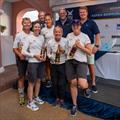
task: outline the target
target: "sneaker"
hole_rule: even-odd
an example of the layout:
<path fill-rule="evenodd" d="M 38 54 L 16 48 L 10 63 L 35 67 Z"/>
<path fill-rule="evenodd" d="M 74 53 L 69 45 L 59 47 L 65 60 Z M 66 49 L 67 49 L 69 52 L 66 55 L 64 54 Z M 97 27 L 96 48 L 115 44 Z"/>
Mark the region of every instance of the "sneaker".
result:
<path fill-rule="evenodd" d="M 25 101 L 24 97 L 20 97 L 19 100 L 19 104 L 22 105 L 20 106 L 25 105 Z"/>
<path fill-rule="evenodd" d="M 97 87 L 94 85 L 91 87 L 91 91 L 94 93 L 98 93 Z"/>
<path fill-rule="evenodd" d="M 76 116 L 77 112 L 77 106 L 75 105 L 74 104 L 71 110 L 71 114 L 70 112 L 71 116 L 74 116 L 72 117 Z"/>
<path fill-rule="evenodd" d="M 84 95 L 86 98 L 90 98 L 91 96 L 91 90 L 90 89 L 86 89 L 85 91 L 84 89 Z"/>
<path fill-rule="evenodd" d="M 60 103 L 59 104 L 59 100 L 55 100 L 55 101 L 52 105 L 53 107 L 57 107 Z"/>
<path fill-rule="evenodd" d="M 44 104 L 44 101 L 38 97 L 35 97 L 34 99 L 34 103 L 35 102 L 41 105 Z"/>
<path fill-rule="evenodd" d="M 60 105 L 61 108 L 67 108 L 67 107 L 64 102 L 61 102 Z"/>
<path fill-rule="evenodd" d="M 27 108 L 32 109 L 30 110 L 35 111 L 39 110 L 39 108 L 34 102 L 33 100 L 31 103 L 30 101 L 27 105 Z"/>
<path fill-rule="evenodd" d="M 50 88 L 52 85 L 51 86 L 51 82 L 52 81 L 48 80 L 46 82 L 46 88 Z"/>

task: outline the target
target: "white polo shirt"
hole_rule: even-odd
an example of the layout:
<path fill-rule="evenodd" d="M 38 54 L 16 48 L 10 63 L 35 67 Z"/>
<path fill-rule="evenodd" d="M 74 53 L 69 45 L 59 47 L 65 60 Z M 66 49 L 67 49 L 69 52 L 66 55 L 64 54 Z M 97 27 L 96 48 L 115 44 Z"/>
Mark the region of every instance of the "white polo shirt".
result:
<path fill-rule="evenodd" d="M 39 55 L 41 52 L 42 46 L 43 48 L 44 41 L 44 37 L 41 35 L 37 36 L 31 35 L 29 35 L 23 46 L 22 53 L 24 55 L 28 57 L 28 62 L 37 63 L 35 62 L 40 62 L 42 61 L 38 61 L 35 57 L 32 56 L 37 55 Z"/>
<path fill-rule="evenodd" d="M 58 48 L 58 45 L 60 45 L 65 51 L 66 49 L 67 40 L 66 39 L 62 37 L 60 41 L 58 42 L 55 41 L 55 39 L 52 39 L 52 40 L 48 42 L 47 49 L 47 55 L 50 59 L 50 63 L 53 64 L 57 64 L 55 62 L 56 52 Z M 66 59 L 66 53 L 62 53 L 64 54 L 60 54 L 60 60 L 59 64 L 61 64 L 65 63 Z"/>
<path fill-rule="evenodd" d="M 73 31 L 71 34 L 70 32 L 67 36 L 67 60 L 71 59 L 69 55 L 70 52 L 72 48 L 76 41 L 79 41 L 82 46 L 84 46 L 90 43 L 90 41 L 89 37 L 85 34 L 81 32 L 80 33 L 78 36 L 74 35 Z M 78 48 L 75 53 L 72 59 L 74 59 L 81 62 L 87 62 L 87 54 L 80 49 Z"/>
<path fill-rule="evenodd" d="M 16 34 L 15 40 L 14 40 L 13 44 L 13 48 L 19 48 L 19 46 L 23 46 L 23 45 L 26 40 L 28 36 L 32 34 L 32 32 L 31 32 L 28 34 L 27 34 L 23 31 L 21 32 Z"/>
<path fill-rule="evenodd" d="M 54 39 L 54 31 L 53 33 L 54 29 L 54 25 L 50 28 L 46 27 L 48 26 L 44 27 L 41 31 L 42 36 L 43 35 L 45 39 L 45 43 L 47 44 L 51 39 Z"/>

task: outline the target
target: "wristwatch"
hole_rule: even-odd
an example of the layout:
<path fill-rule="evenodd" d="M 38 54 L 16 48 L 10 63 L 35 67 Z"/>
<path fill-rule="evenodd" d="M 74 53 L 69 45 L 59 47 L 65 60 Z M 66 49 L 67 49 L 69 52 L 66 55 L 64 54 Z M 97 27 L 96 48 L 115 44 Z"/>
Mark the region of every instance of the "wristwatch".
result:
<path fill-rule="evenodd" d="M 95 45 L 95 47 L 99 48 L 99 45 Z"/>

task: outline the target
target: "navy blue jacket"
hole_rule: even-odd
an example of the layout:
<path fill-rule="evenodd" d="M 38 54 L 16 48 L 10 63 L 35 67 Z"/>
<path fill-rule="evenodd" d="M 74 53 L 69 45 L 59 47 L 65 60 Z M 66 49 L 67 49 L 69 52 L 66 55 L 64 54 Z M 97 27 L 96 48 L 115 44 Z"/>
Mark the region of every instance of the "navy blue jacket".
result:
<path fill-rule="evenodd" d="M 59 20 L 55 22 L 55 26 L 61 26 L 63 30 L 63 37 L 66 37 L 68 33 L 72 32 L 72 21 L 71 20 L 67 18 L 66 22 L 65 22 L 63 26 L 60 19 Z"/>

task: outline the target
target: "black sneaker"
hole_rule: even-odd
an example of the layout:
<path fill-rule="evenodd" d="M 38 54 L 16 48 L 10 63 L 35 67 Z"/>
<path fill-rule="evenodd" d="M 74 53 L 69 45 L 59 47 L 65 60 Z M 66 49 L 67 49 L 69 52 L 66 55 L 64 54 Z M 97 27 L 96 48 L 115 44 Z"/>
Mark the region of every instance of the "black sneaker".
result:
<path fill-rule="evenodd" d="M 67 108 L 67 107 L 64 102 L 60 102 L 60 107 L 63 108 Z"/>
<path fill-rule="evenodd" d="M 57 100 L 51 105 L 54 107 L 60 106 L 59 105 L 59 101 Z"/>
<path fill-rule="evenodd" d="M 77 115 L 77 106 L 75 105 L 74 104 L 71 110 L 71 114 L 70 112 L 71 116 L 73 116 L 73 117 Z"/>
<path fill-rule="evenodd" d="M 90 98 L 91 96 L 91 90 L 90 89 L 86 89 L 85 91 L 84 89 L 84 95 L 86 98 Z"/>
<path fill-rule="evenodd" d="M 91 87 L 91 91 L 94 93 L 98 93 L 97 87 L 94 85 Z"/>
<path fill-rule="evenodd" d="M 46 88 L 50 88 L 52 85 L 50 80 L 47 80 L 46 83 Z"/>

